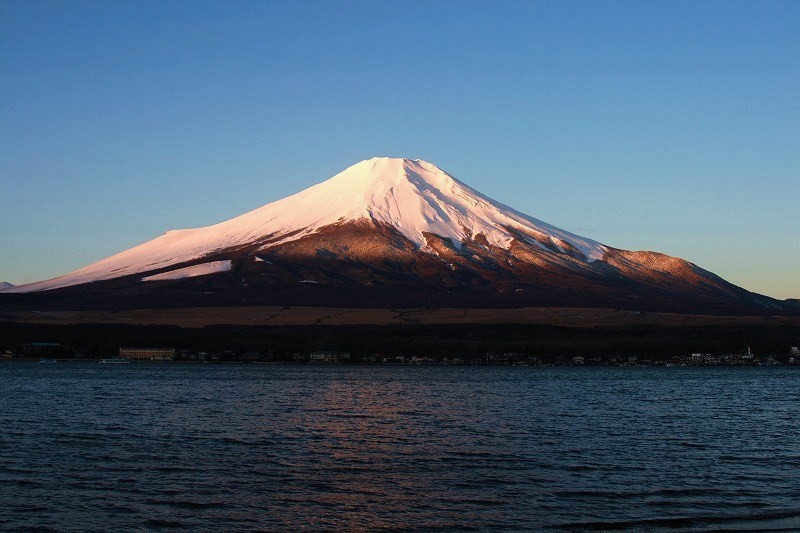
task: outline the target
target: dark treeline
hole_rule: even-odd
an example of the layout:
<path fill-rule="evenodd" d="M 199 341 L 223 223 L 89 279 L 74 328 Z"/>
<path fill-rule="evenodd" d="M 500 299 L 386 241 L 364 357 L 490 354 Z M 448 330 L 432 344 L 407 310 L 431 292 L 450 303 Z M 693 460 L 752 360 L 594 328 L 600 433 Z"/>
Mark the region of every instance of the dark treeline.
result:
<path fill-rule="evenodd" d="M 116 354 L 120 346 L 145 347 L 165 347 L 195 351 L 218 352 L 226 351 L 271 353 L 278 357 L 318 350 L 348 351 L 357 357 L 374 354 L 431 356 L 435 358 L 510 353 L 533 355 L 547 359 L 559 356 L 597 356 L 634 355 L 659 359 L 696 352 L 716 354 L 741 353 L 749 346 L 757 354 L 784 355 L 800 341 L 800 329 L 783 325 L 645 326 L 577 328 L 545 325 L 501 325 L 461 324 L 453 325 L 327 326 L 212 326 L 201 328 L 183 328 L 171 326 L 145 326 L 110 324 L 84 325 L 50 325 L 9 323 L 0 323 L 0 349 L 20 353 L 23 344 L 37 342 L 61 343 L 86 356 L 106 356 Z"/>

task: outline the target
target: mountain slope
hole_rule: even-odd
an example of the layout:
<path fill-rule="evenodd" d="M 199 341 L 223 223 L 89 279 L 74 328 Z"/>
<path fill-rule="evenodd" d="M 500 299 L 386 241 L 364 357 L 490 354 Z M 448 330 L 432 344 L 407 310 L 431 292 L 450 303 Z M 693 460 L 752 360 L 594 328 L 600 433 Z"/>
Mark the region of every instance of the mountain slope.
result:
<path fill-rule="evenodd" d="M 448 238 L 457 246 L 465 239 L 480 235 L 490 244 L 507 248 L 517 233 L 548 248 L 560 248 L 593 259 L 601 259 L 606 248 L 594 241 L 577 236 L 512 210 L 480 194 L 431 164 L 420 160 L 376 158 L 356 164 L 328 180 L 299 193 L 219 224 L 202 228 L 169 231 L 153 240 L 58 278 L 13 288 L 10 292 L 26 292 L 50 289 L 144 272 L 196 259 L 212 253 L 245 245 L 259 244 L 266 248 L 302 238 L 330 225 L 359 220 L 371 220 L 393 227 L 423 250 L 427 250 L 426 232 Z"/>
<path fill-rule="evenodd" d="M 5 293 L 47 292 L 84 295 L 101 293 L 128 294 L 135 300 L 150 293 L 150 305 L 167 289 L 191 299 L 205 293 L 209 302 L 242 303 L 291 303 L 305 293 L 312 302 L 343 297 L 384 304 L 426 302 L 441 306 L 456 300 L 475 305 L 574 305 L 661 308 L 778 308 L 781 304 L 735 286 L 685 260 L 651 252 L 633 252 L 616 249 L 560 229 L 491 200 L 430 163 L 421 160 L 374 158 L 357 164 L 309 189 L 213 226 L 174 231 L 66 275 L 46 281 L 5 289 Z"/>

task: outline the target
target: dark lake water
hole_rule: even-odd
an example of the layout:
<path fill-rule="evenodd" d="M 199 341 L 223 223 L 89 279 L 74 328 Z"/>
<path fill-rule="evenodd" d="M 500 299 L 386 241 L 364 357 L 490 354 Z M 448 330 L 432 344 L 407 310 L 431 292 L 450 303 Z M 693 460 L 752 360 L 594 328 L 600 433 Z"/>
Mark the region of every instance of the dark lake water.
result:
<path fill-rule="evenodd" d="M 776 367 L 725 368 L 540 368 L 141 364 L 47 363 L 0 363 L 0 529 L 102 530 L 175 528 L 229 530 L 371 530 L 383 528 L 421 530 L 641 529 L 711 530 L 800 529 L 800 368 Z"/>

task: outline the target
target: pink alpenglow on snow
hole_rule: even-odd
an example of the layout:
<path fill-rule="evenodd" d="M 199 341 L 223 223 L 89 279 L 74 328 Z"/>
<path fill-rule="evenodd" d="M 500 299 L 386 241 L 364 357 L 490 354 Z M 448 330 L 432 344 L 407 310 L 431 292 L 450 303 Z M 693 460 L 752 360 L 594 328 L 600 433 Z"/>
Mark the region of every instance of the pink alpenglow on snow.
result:
<path fill-rule="evenodd" d="M 144 281 L 151 281 L 172 280 L 188 278 L 212 274 L 229 271 L 232 266 L 231 260 L 225 260 L 221 261 L 214 261 L 177 269 L 141 278 Z"/>
<path fill-rule="evenodd" d="M 396 229 L 424 253 L 436 254 L 428 245 L 425 233 L 434 234 L 450 240 L 457 249 L 463 241 L 481 235 L 489 245 L 507 249 L 522 235 L 532 245 L 551 250 L 578 250 L 588 262 L 601 260 L 609 248 L 593 240 L 576 235 L 516 211 L 479 193 L 431 163 L 417 159 L 373 158 L 356 164 L 327 180 L 298 193 L 224 222 L 201 228 L 168 231 L 160 237 L 60 277 L 20 286 L 6 288 L 3 292 L 29 292 L 47 290 L 153 271 L 199 259 L 227 249 L 263 242 L 266 249 L 303 238 L 329 226 L 353 221 L 370 220 Z M 149 281 L 168 278 L 166 273 L 142 278 Z M 202 276 L 224 270 L 200 271 Z"/>

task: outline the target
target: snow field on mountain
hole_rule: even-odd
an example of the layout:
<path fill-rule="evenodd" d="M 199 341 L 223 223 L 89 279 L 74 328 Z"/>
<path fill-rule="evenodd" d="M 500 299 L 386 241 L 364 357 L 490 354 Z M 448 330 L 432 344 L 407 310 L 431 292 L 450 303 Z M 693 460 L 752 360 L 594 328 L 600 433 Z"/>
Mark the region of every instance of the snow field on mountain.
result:
<path fill-rule="evenodd" d="M 147 272 L 222 253 L 229 249 L 258 242 L 264 250 L 310 235 L 327 226 L 353 221 L 368 220 L 394 227 L 424 252 L 431 253 L 424 234 L 429 233 L 450 239 L 457 248 L 464 241 L 482 235 L 490 245 L 508 248 L 520 232 L 529 243 L 548 249 L 544 242 L 564 251 L 568 244 L 579 250 L 590 261 L 601 260 L 608 249 L 598 242 L 575 235 L 523 214 L 492 200 L 457 180 L 431 163 L 420 160 L 384 158 L 373 158 L 356 164 L 331 178 L 296 194 L 264 206 L 224 222 L 201 228 L 169 231 L 159 237 L 58 278 L 6 289 L 5 292 L 28 292 L 45 290 Z"/>
<path fill-rule="evenodd" d="M 149 281 L 172 280 L 188 278 L 229 271 L 232 266 L 231 260 L 225 260 L 221 261 L 214 261 L 177 269 L 145 277 L 140 281 Z"/>

